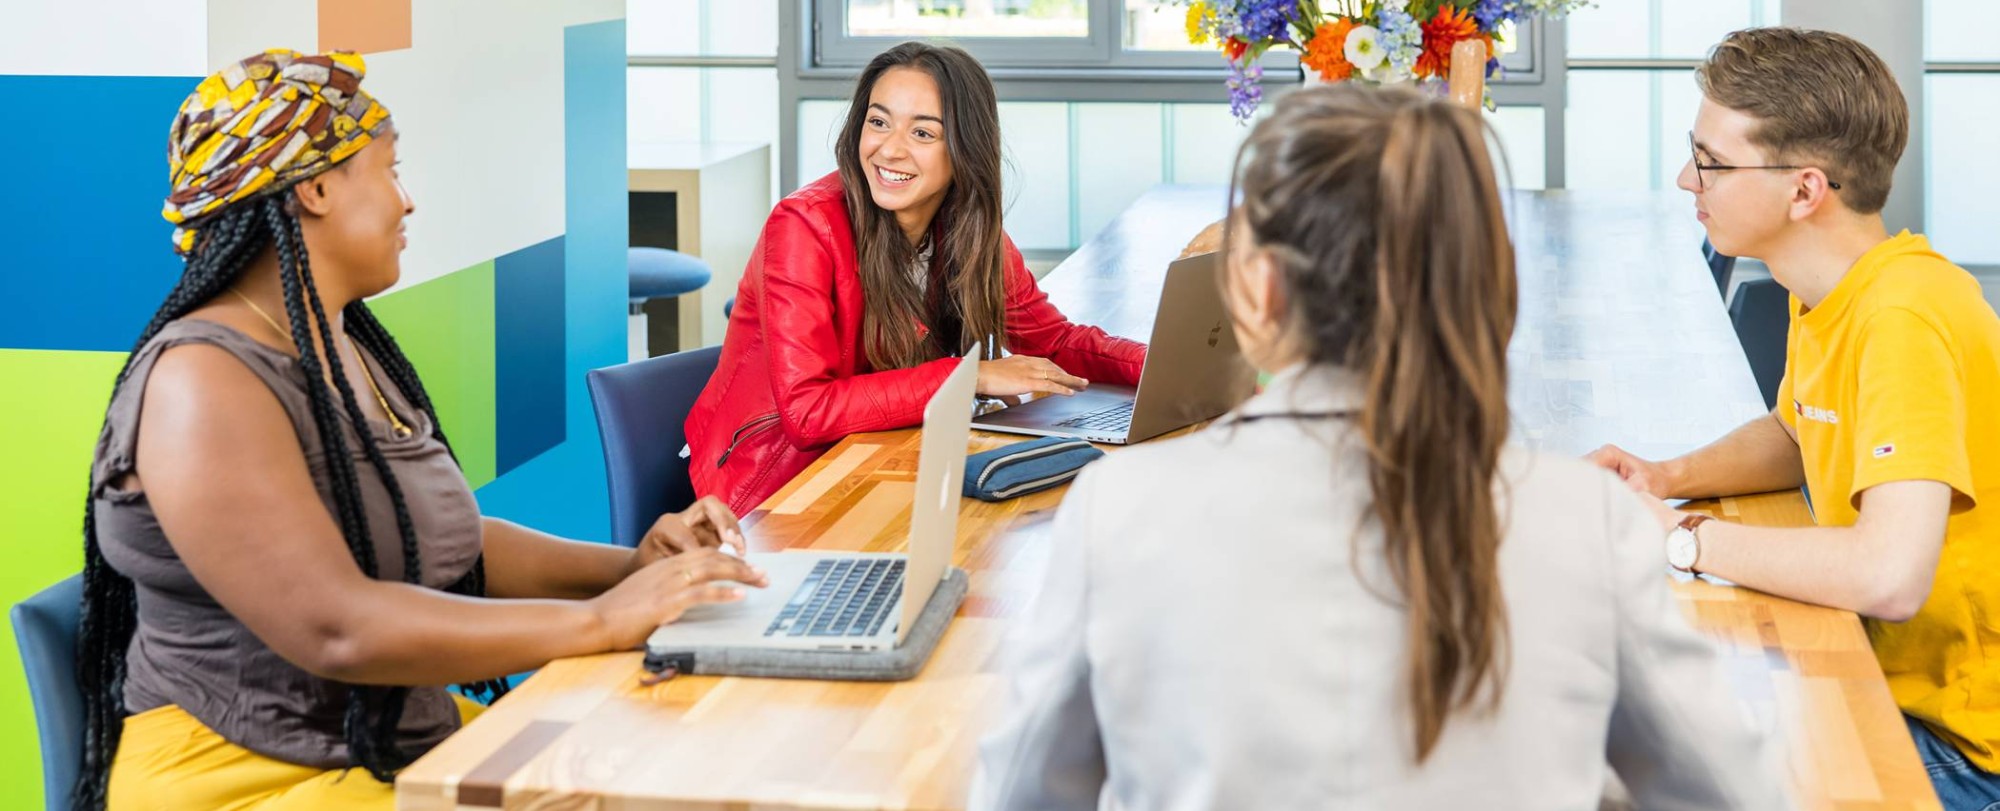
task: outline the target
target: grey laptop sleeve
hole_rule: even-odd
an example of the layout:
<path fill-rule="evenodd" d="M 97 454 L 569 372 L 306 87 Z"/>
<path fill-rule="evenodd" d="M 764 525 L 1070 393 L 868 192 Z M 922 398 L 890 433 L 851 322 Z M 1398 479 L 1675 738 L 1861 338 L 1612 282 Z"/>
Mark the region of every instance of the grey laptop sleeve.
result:
<path fill-rule="evenodd" d="M 921 671 L 968 592 L 969 576 L 963 569 L 949 567 L 902 645 L 891 650 L 862 652 L 850 651 L 785 650 L 713 646 L 698 646 L 672 650 L 647 650 L 645 668 L 658 674 L 670 667 L 683 674 L 854 681 L 899 681 L 911 679 Z"/>

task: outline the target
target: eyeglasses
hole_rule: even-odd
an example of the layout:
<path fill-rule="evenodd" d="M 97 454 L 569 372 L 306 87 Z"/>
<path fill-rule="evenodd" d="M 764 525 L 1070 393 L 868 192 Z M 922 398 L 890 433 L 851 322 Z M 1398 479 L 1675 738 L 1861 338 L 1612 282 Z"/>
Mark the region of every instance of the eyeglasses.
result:
<path fill-rule="evenodd" d="M 1708 189 L 1707 173 L 1731 170 L 1799 170 L 1813 167 L 1794 165 L 1741 166 L 1703 163 L 1698 155 L 1699 151 L 1691 131 L 1688 136 L 1692 164 L 1696 170 L 1699 187 L 1704 191 Z M 1828 187 L 1834 190 L 1841 190 L 1841 184 L 1828 179 Z"/>

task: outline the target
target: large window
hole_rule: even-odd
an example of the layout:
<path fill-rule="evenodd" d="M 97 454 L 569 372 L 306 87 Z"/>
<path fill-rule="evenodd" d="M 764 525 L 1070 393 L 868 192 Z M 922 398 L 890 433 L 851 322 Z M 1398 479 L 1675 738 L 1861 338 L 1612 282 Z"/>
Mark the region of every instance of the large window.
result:
<path fill-rule="evenodd" d="M 1090 35 L 1088 4 L 1083 0 L 851 0 L 846 3 L 846 34 L 857 37 L 1051 38 L 1084 39 Z"/>
<path fill-rule="evenodd" d="M 627 0 L 628 98 L 628 142 L 634 144 L 677 142 L 749 142 L 770 144 L 773 157 L 773 194 L 777 193 L 777 155 L 781 146 L 776 65 L 779 0 Z"/>
<path fill-rule="evenodd" d="M 1780 23 L 1778 0 L 1626 0 L 1579 11 L 1568 25 L 1568 53 L 1565 166 L 1567 187 L 1671 189 L 1686 155 L 1684 134 L 1701 99 L 1691 69 L 1713 44 L 1737 28 Z M 1963 265 L 2000 265 L 2000 230 L 1993 229 L 1988 190 L 2000 185 L 2000 153 L 1990 148 L 1991 134 L 2000 124 L 2000 42 L 1961 22 L 1990 12 L 1990 0 L 1924 0 L 1927 72 L 1919 133 L 1906 154 L 1922 153 L 1926 160 L 1924 228 L 1940 250 Z"/>

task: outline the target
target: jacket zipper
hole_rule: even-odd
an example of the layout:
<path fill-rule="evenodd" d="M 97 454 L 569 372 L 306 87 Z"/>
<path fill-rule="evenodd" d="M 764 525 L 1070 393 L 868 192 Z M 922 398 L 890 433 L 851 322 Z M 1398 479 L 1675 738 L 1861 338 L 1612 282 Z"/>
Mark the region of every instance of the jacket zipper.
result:
<path fill-rule="evenodd" d="M 730 444 L 719 457 L 716 466 L 717 470 L 722 468 L 740 443 L 768 429 L 772 423 L 779 419 L 780 414 L 774 413 L 753 419 L 740 427 L 733 433 Z"/>

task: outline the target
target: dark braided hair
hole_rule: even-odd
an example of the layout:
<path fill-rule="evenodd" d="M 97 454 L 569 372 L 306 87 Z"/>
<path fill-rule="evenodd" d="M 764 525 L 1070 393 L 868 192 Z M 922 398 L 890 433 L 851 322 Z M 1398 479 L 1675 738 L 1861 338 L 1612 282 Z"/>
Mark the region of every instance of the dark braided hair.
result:
<path fill-rule="evenodd" d="M 113 398 L 130 373 L 131 361 L 165 327 L 228 289 L 267 247 L 276 251 L 290 326 L 311 407 L 311 414 L 326 454 L 336 521 L 359 567 L 370 578 L 380 575 L 352 455 L 336 451 L 348 447 L 340 422 L 342 411 L 356 429 L 365 456 L 391 497 L 401 544 L 404 582 L 420 583 L 420 551 L 405 497 L 370 431 L 346 376 L 330 330 L 322 330 L 320 344 L 315 347 L 307 316 L 328 324 L 311 270 L 298 218 L 288 210 L 282 190 L 227 207 L 210 216 L 178 282 L 139 337 L 114 386 Z M 87 502 L 84 523 L 85 553 L 82 612 L 76 665 L 86 713 L 83 763 L 70 803 L 74 809 L 94 811 L 105 806 L 109 773 L 122 731 L 127 652 L 137 623 L 134 583 L 108 565 L 99 544 L 92 505 Z M 418 753 L 403 752 L 395 742 L 409 687 L 350 686 L 343 731 L 352 763 L 386 783 Z M 378 361 L 394 385 L 431 420 L 436 438 L 450 450 L 431 401 L 416 372 L 391 335 L 358 299 L 343 309 L 346 331 Z M 459 595 L 484 596 L 484 556 L 446 590 Z M 505 682 L 495 679 L 461 686 L 467 693 L 490 701 L 506 691 Z"/>

